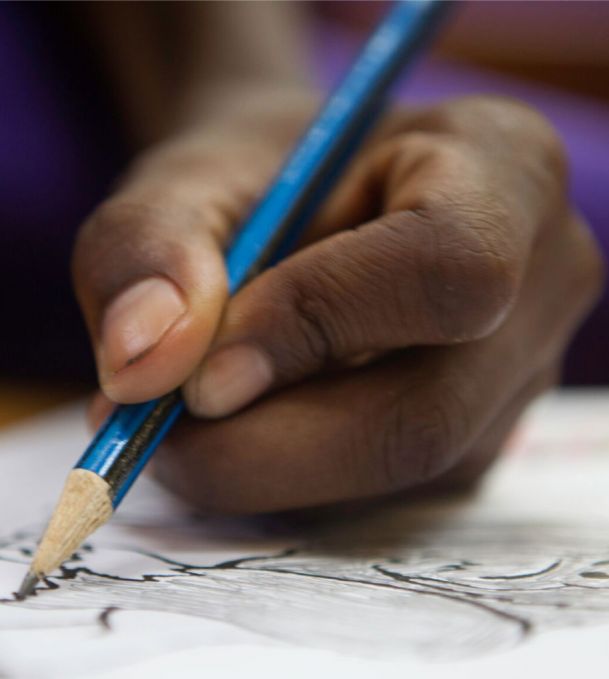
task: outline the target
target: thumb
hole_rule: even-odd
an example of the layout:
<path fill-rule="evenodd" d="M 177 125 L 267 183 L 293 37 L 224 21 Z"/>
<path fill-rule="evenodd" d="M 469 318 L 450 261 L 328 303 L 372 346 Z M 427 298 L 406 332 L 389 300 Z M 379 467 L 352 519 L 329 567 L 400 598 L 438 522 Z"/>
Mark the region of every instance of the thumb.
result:
<path fill-rule="evenodd" d="M 255 174 L 247 170 L 252 164 L 244 161 L 243 155 L 216 152 L 214 144 L 202 149 L 191 142 L 179 148 L 164 149 L 138 163 L 120 191 L 99 208 L 84 225 L 77 239 L 73 256 L 73 273 L 75 288 L 92 339 L 100 383 L 105 395 L 115 402 L 137 402 L 160 396 L 183 383 L 203 356 L 216 330 L 228 294 L 222 248 L 232 228 L 241 217 L 266 177 L 258 154 Z"/>

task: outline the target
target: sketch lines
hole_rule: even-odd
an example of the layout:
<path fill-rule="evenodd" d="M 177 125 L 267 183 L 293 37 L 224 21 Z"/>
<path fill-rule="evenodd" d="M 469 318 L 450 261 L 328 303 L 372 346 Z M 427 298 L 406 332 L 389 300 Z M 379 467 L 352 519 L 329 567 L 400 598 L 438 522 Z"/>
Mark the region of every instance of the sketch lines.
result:
<path fill-rule="evenodd" d="M 535 526 L 477 522 L 457 529 L 441 525 L 435 529 L 422 520 L 425 530 L 419 533 L 411 529 L 403 534 L 327 535 L 260 554 L 206 562 L 186 558 L 169 550 L 156 552 L 135 543 L 118 548 L 91 542 L 41 587 L 36 598 L 23 604 L 35 608 L 100 608 L 99 624 L 111 630 L 111 620 L 123 610 L 146 610 L 178 613 L 227 622 L 274 638 L 315 647 L 338 647 L 349 652 L 431 655 L 449 658 L 467 657 L 510 647 L 546 630 L 609 621 L 609 560 L 605 541 L 608 525 L 583 532 L 572 526 Z M 0 543 L 0 561 L 26 561 L 33 548 L 34 535 L 22 532 Z M 117 556 L 136 568 L 121 573 L 102 565 L 115 563 Z M 200 553 L 200 545 L 192 545 L 191 553 Z"/>

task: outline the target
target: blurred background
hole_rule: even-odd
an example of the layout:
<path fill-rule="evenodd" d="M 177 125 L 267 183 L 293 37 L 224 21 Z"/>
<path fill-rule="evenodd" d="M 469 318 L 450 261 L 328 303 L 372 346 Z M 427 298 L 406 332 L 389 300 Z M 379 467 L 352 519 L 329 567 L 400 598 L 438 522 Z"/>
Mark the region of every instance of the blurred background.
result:
<path fill-rule="evenodd" d="M 70 287 L 69 264 L 71 246 L 77 226 L 109 191 L 113 182 L 146 138 L 134 133 L 133 110 L 147 97 L 160 102 L 154 109 L 162 119 L 163 106 L 152 76 L 163 72 L 164 63 L 176 65 L 170 41 L 164 39 L 165 16 L 172 11 L 172 3 L 0 3 L 0 304 L 3 320 L 0 338 L 0 424 L 92 388 L 96 381 L 86 335 Z M 418 104 L 471 93 L 493 93 L 518 97 L 540 109 L 558 127 L 571 160 L 571 191 L 576 204 L 592 226 L 606 255 L 609 243 L 609 2 L 546 2 L 454 2 L 453 11 L 434 48 L 397 89 L 397 98 L 405 104 Z M 324 89 L 331 88 L 388 2 L 293 2 L 297 7 L 306 62 L 312 82 Z M 609 298 L 607 294 L 575 339 L 567 360 L 564 379 L 569 384 L 609 384 Z M 139 64 L 150 62 L 137 73 L 138 89 L 127 89 L 116 76 L 117 56 L 104 35 L 125 47 L 125 68 L 131 68 L 130 54 L 139 53 Z M 148 31 L 158 34 L 166 60 L 145 51 L 141 36 Z M 235 13 L 240 3 L 230 3 Z"/>

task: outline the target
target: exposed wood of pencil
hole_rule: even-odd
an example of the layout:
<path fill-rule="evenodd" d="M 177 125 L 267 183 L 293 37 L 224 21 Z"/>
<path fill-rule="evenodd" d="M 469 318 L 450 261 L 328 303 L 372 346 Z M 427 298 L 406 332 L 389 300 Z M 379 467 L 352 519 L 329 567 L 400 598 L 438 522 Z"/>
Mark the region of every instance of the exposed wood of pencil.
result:
<path fill-rule="evenodd" d="M 73 554 L 87 537 L 108 520 L 112 514 L 113 508 L 109 492 L 110 488 L 107 482 L 95 473 L 84 469 L 73 469 L 69 475 L 60 498 L 30 567 L 30 572 L 40 579 L 51 573 Z"/>

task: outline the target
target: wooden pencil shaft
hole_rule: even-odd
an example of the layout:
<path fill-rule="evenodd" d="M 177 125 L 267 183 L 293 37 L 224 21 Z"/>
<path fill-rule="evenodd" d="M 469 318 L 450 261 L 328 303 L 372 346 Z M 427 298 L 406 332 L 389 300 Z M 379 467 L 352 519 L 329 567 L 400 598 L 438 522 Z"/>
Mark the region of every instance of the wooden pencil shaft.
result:
<path fill-rule="evenodd" d="M 51 573 L 73 554 L 87 537 L 108 520 L 113 512 L 110 489 L 106 481 L 93 472 L 81 469 L 73 469 L 69 475 L 57 505 L 33 560 L 30 570 L 40 579 Z"/>

